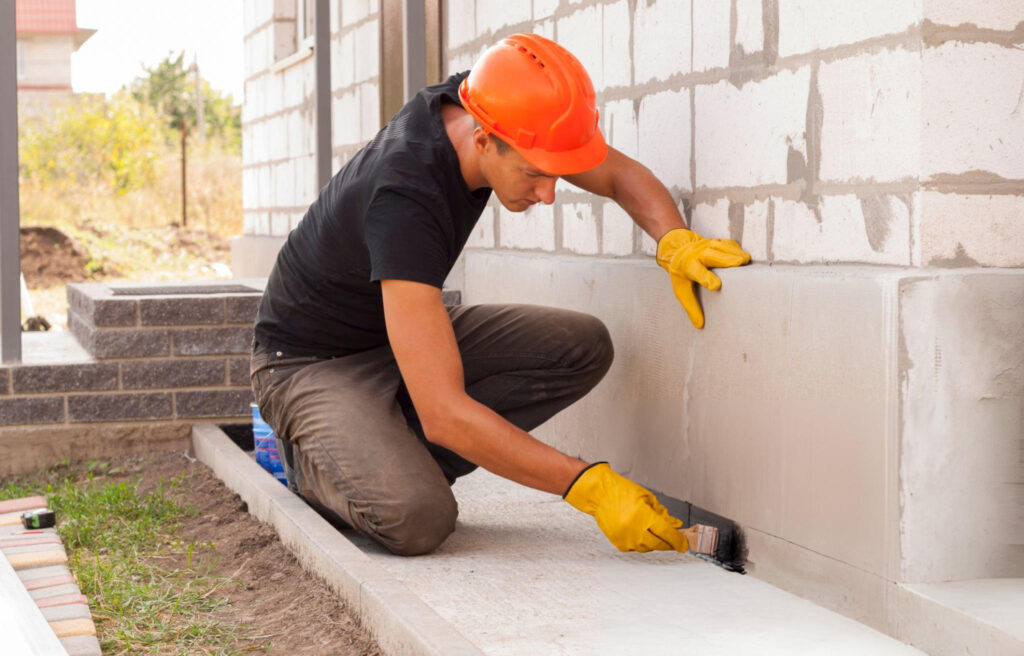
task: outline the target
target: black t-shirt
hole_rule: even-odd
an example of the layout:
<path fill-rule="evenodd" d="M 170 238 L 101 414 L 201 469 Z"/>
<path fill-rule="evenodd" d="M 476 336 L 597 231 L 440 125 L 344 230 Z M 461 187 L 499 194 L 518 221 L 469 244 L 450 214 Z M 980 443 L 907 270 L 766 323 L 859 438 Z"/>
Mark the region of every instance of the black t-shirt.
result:
<path fill-rule="evenodd" d="M 459 103 L 457 89 L 467 71 L 423 90 L 408 102 L 379 133 L 334 175 L 280 249 L 261 301 L 255 325 L 255 338 L 261 345 L 295 355 L 341 356 L 366 350 L 388 343 L 379 280 L 391 278 L 422 282 L 441 288 L 488 201 L 491 190 L 485 187 L 471 193 L 462 177 L 458 157 L 446 133 L 441 110 L 442 102 Z"/>

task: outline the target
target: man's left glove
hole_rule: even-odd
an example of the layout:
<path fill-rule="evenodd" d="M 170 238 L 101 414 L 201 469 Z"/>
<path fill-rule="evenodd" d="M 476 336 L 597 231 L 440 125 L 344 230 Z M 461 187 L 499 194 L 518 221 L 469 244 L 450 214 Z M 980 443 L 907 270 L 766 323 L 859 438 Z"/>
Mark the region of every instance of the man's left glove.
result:
<path fill-rule="evenodd" d="M 575 508 L 595 517 L 598 525 L 612 544 L 621 551 L 675 550 L 684 553 L 688 551 L 690 545 L 685 535 L 678 530 L 682 525 L 682 521 L 670 515 L 667 510 L 650 491 L 613 471 L 607 462 L 599 462 L 590 465 L 582 471 L 562 497 Z"/>
<path fill-rule="evenodd" d="M 736 241 L 729 239 L 709 239 L 685 228 L 678 228 L 669 231 L 658 240 L 656 260 L 670 275 L 675 294 L 696 328 L 701 329 L 704 324 L 704 316 L 691 284 L 695 282 L 713 291 L 721 288 L 721 280 L 707 267 L 734 267 L 750 262 L 750 255 L 742 249 Z"/>

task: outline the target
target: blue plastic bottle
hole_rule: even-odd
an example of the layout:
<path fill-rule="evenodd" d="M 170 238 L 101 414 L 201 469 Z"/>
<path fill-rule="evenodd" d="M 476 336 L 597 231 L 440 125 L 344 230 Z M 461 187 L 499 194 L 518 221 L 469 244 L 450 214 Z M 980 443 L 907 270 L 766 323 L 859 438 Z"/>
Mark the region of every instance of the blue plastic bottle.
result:
<path fill-rule="evenodd" d="M 254 455 L 256 462 L 273 475 L 283 484 L 287 486 L 287 481 L 283 466 L 278 451 L 276 437 L 271 427 L 261 417 L 257 404 L 251 403 L 253 421 Z"/>

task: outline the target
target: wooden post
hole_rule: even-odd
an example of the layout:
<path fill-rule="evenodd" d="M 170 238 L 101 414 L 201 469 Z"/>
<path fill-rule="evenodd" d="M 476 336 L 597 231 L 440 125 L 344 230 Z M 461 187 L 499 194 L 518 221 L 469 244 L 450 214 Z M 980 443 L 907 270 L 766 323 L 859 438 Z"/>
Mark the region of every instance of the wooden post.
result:
<path fill-rule="evenodd" d="M 181 143 L 181 177 L 182 199 L 182 226 L 184 229 L 187 225 L 187 194 L 186 171 L 186 148 L 187 128 L 184 118 L 180 119 Z"/>

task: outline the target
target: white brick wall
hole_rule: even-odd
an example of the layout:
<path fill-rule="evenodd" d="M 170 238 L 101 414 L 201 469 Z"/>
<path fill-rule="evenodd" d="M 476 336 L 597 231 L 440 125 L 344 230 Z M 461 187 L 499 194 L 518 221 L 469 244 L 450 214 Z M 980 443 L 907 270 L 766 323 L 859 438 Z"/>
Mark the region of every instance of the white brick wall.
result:
<path fill-rule="evenodd" d="M 925 51 L 923 60 L 922 145 L 922 173 L 926 176 L 942 173 L 960 173 L 973 170 L 986 171 L 1007 178 L 1024 178 L 1024 105 L 1021 82 L 1024 71 L 1024 51 L 990 44 L 969 44 L 950 42 Z"/>
<path fill-rule="evenodd" d="M 854 3 L 847 0 L 778 0 L 779 16 L 779 55 L 783 57 L 857 42 L 876 37 L 904 32 L 921 20 L 920 0 L 860 0 Z"/>
<path fill-rule="evenodd" d="M 363 24 L 355 30 L 354 37 L 355 63 L 355 82 L 362 82 L 378 75 L 379 69 L 379 21 L 373 20 Z"/>
<path fill-rule="evenodd" d="M 470 2 L 458 3 L 453 1 L 448 3 L 450 9 L 446 14 L 448 48 L 455 48 L 475 38 L 475 3 Z"/>
<path fill-rule="evenodd" d="M 602 208 L 602 253 L 609 255 L 630 255 L 633 251 L 633 233 L 635 224 L 627 213 L 616 202 L 604 202 Z"/>
<path fill-rule="evenodd" d="M 922 266 L 941 265 L 948 260 L 959 266 L 969 266 L 975 263 L 983 266 L 1024 267 L 1024 197 L 1008 195 L 963 195 L 929 192 L 923 192 L 920 231 L 920 259 Z"/>
<path fill-rule="evenodd" d="M 691 40 L 690 19 L 691 13 L 690 0 L 660 0 L 649 6 L 646 0 L 636 3 L 634 22 L 634 63 L 635 83 L 639 84 L 655 79 L 663 80 L 677 73 L 689 73 L 691 69 Z"/>
<path fill-rule="evenodd" d="M 562 205 L 562 246 L 571 251 L 582 254 L 595 254 L 599 252 L 598 235 L 598 227 L 591 203 L 569 203 Z"/>
<path fill-rule="evenodd" d="M 560 0 L 532 0 L 533 11 L 532 15 L 534 20 L 539 20 L 551 16 L 557 8 L 560 3 Z"/>
<path fill-rule="evenodd" d="M 509 211 L 503 207 L 499 207 L 499 218 L 501 247 L 519 249 L 541 249 L 554 252 L 555 244 L 554 216 L 553 205 L 538 204 L 531 207 L 527 212 L 515 213 Z"/>
<path fill-rule="evenodd" d="M 767 228 L 769 212 L 769 200 L 759 200 L 746 205 L 744 209 L 744 221 L 742 235 L 740 241 L 741 246 L 751 255 L 752 261 L 762 263 L 768 260 L 767 243 Z"/>
<path fill-rule="evenodd" d="M 666 186 L 689 190 L 690 186 L 690 92 L 686 89 L 679 91 L 667 91 L 646 96 L 641 100 L 638 124 L 639 143 L 638 148 L 639 158 Z"/>
<path fill-rule="evenodd" d="M 786 182 L 788 147 L 802 142 L 805 130 L 810 71 L 806 66 L 794 71 L 783 71 L 761 82 L 744 84 L 740 90 L 727 81 L 696 87 L 696 129 L 695 140 L 696 162 L 696 182 L 698 187 L 751 186 Z M 641 114 L 641 127 L 645 118 Z"/>
<path fill-rule="evenodd" d="M 730 53 L 730 3 L 719 0 L 693 0 L 693 71 L 699 71 L 728 66 Z"/>
<path fill-rule="evenodd" d="M 867 54 L 822 64 L 819 70 L 818 82 L 823 108 L 820 179 L 840 181 L 854 179 L 880 181 L 888 181 L 915 177 L 920 169 L 920 133 L 921 107 L 920 87 L 915 81 L 921 78 L 920 53 L 899 49 Z"/>

